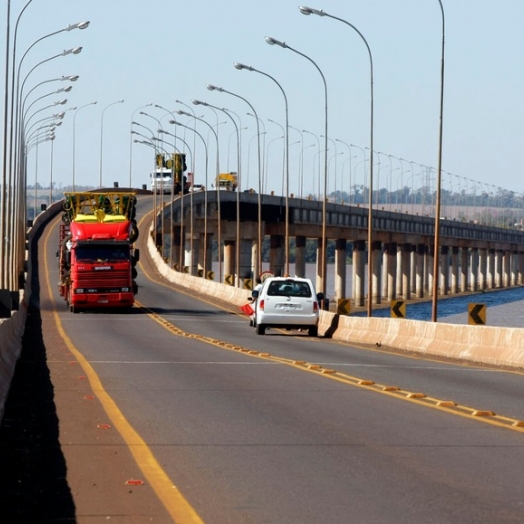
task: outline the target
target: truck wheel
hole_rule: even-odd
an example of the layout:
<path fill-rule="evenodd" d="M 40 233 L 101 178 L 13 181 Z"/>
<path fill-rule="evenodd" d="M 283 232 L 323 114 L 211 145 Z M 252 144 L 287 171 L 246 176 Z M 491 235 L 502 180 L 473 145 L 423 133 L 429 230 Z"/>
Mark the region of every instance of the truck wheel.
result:
<path fill-rule="evenodd" d="M 266 326 L 262 324 L 257 324 L 255 330 L 256 328 L 256 334 L 259 335 L 263 335 L 265 334 Z"/>
<path fill-rule="evenodd" d="M 318 327 L 316 326 L 312 327 L 310 327 L 308 331 L 308 335 L 311 337 L 317 337 L 318 335 Z"/>

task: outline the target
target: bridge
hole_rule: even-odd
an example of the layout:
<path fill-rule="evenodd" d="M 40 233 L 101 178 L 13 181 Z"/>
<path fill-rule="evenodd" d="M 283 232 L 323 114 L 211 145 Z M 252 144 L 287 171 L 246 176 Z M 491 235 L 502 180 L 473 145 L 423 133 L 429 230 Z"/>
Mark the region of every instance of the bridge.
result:
<path fill-rule="evenodd" d="M 372 274 L 368 275 L 366 265 L 368 249 L 368 208 L 328 203 L 324 214 L 323 202 L 278 196 L 226 191 L 194 192 L 175 199 L 172 206 L 157 196 L 156 244 L 170 265 L 192 275 L 205 275 L 212 266 L 213 243 L 223 245 L 218 280 L 249 289 L 255 276 L 265 269 L 278 276 L 288 272 L 305 277 L 305 248 L 307 238 L 316 241 L 316 290 L 326 290 L 322 251 L 324 230 L 327 241 L 335 242 L 335 300 L 351 298 L 356 306 L 364 306 L 367 299 L 365 283 L 369 275 L 372 280 L 372 303 L 377 304 L 402 297 L 407 300 L 431 296 L 436 284 L 440 295 L 507 287 L 524 284 L 524 232 L 453 220 L 440 219 L 439 283 L 433 282 L 435 218 L 378 209 L 372 210 Z M 263 267 L 259 253 L 261 246 L 260 238 L 270 238 L 270 255 L 267 267 Z M 295 248 L 294 271 L 290 271 L 286 255 L 286 243 L 292 238 Z M 346 282 L 351 268 L 353 297 L 346 297 Z M 353 265 L 347 265 L 347 248 L 351 242 Z"/>

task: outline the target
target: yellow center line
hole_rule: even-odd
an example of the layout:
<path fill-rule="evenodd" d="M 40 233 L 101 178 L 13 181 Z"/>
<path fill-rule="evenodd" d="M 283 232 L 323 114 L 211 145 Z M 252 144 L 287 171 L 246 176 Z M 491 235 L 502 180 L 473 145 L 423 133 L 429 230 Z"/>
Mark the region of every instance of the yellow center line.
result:
<path fill-rule="evenodd" d="M 64 330 L 58 314 L 55 308 L 53 315 L 56 326 L 68 349 L 74 356 L 82 368 L 93 390 L 114 426 L 122 437 L 141 471 L 173 520 L 180 524 L 199 524 L 204 522 L 174 484 L 160 465 L 143 439 L 127 420 L 112 397 L 106 392 L 101 381 L 93 368 L 73 343 Z M 54 300 L 49 278 L 49 270 L 47 256 L 44 256 L 46 283 L 50 299 Z M 48 251 L 47 247 L 53 227 L 48 227 L 48 231 L 44 241 L 44 254 Z"/>

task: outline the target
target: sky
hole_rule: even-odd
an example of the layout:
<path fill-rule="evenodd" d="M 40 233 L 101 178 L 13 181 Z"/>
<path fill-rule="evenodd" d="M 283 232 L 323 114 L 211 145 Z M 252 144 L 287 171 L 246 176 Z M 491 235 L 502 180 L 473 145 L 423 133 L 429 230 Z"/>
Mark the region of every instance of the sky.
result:
<path fill-rule="evenodd" d="M 212 187 L 218 161 L 219 172 L 239 171 L 241 189 L 254 188 L 281 194 L 287 173 L 284 160 L 286 111 L 289 128 L 289 191 L 296 194 L 322 191 L 327 136 L 328 190 L 348 190 L 351 184 L 368 184 L 371 137 L 371 109 L 373 105 L 374 186 L 393 190 L 405 186 L 416 188 L 434 180 L 438 161 L 442 44 L 442 17 L 438 0 L 304 0 L 306 4 L 345 21 L 300 13 L 298 0 L 228 0 L 224 2 L 201 0 L 33 0 L 11 0 L 11 37 L 20 12 L 16 44 L 16 65 L 27 106 L 26 121 L 36 129 L 53 121 L 52 114 L 66 111 L 54 141 L 41 143 L 28 152 L 28 184 L 68 186 L 102 186 L 139 187 L 147 183 L 154 164 L 154 148 L 132 140 L 156 141 L 165 151 L 187 150 L 189 170 L 195 172 L 195 182 Z M 442 186 L 453 191 L 494 192 L 499 188 L 524 193 L 523 167 L 520 163 L 524 133 L 523 1 L 519 0 L 442 0 L 445 17 L 445 50 L 442 155 Z M 89 20 L 88 29 L 63 31 L 68 25 Z M 5 70 L 5 29 L 0 44 L 0 67 Z M 0 9 L 0 25 L 7 27 L 6 0 Z M 266 43 L 267 36 L 288 44 L 288 49 Z M 256 71 L 236 70 L 235 61 L 253 67 Z M 237 127 L 241 143 L 241 163 L 237 164 Z M 57 80 L 68 75 L 80 75 L 75 83 Z M 81 45 L 80 54 L 56 55 Z M 261 143 L 261 160 L 258 168 L 257 137 Z M 216 109 L 192 103 L 193 99 L 206 102 Z M 223 88 L 223 92 L 207 90 L 209 84 Z M 55 93 L 70 84 L 74 87 L 67 93 Z M 179 109 L 197 117 L 176 114 Z M 172 134 L 158 134 L 158 127 Z M 182 125 L 169 124 L 175 117 Z M 53 103 L 67 99 L 64 105 Z"/>

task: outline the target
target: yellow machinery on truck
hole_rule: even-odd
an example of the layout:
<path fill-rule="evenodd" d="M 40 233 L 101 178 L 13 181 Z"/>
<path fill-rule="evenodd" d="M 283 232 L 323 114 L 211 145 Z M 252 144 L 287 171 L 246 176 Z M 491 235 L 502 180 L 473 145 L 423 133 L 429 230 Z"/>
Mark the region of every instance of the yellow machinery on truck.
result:
<path fill-rule="evenodd" d="M 237 172 L 230 172 L 228 173 L 220 173 L 217 178 L 216 182 L 216 186 L 218 190 L 222 190 L 235 191 L 237 188 Z"/>

